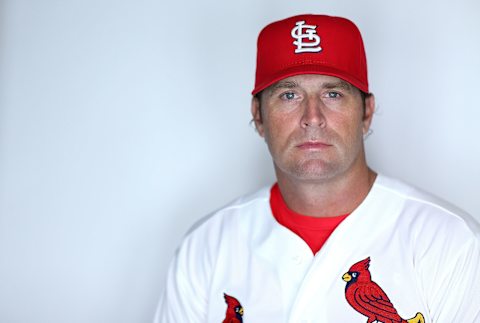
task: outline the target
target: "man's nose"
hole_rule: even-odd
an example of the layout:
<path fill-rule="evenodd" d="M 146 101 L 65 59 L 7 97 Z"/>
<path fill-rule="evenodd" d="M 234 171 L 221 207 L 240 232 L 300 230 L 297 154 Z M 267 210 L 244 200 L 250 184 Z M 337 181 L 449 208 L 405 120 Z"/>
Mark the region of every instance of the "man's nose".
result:
<path fill-rule="evenodd" d="M 313 97 L 308 99 L 304 102 L 304 106 L 303 115 L 301 121 L 301 128 L 312 127 L 317 127 L 324 128 L 326 125 L 326 119 L 324 114 L 324 110 L 325 106 L 321 99 Z"/>

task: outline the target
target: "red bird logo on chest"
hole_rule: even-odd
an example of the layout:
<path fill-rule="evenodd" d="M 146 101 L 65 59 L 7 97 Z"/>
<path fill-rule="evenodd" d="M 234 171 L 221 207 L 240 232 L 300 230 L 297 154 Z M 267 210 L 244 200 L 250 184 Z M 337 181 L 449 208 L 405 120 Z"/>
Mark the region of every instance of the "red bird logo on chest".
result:
<path fill-rule="evenodd" d="M 226 314 L 225 318 L 222 323 L 242 323 L 243 321 L 242 317 L 244 313 L 243 307 L 237 299 L 224 293 L 225 302 L 227 303 L 227 307 Z"/>
<path fill-rule="evenodd" d="M 388 323 L 425 323 L 422 313 L 417 313 L 415 317 L 406 320 L 401 318 L 388 297 L 379 285 L 371 280 L 371 275 L 369 271 L 370 257 L 367 258 L 352 265 L 348 272 L 344 274 L 342 278 L 346 283 L 345 294 L 347 302 L 358 312 L 368 317 L 367 323 L 377 322 Z"/>

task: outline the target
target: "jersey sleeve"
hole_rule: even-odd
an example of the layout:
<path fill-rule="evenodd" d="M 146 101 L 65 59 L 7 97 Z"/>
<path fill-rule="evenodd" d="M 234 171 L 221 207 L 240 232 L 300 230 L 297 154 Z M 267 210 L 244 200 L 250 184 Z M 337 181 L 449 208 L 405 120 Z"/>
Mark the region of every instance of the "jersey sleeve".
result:
<path fill-rule="evenodd" d="M 435 300 L 436 314 L 433 316 L 434 322 L 445 323 L 449 322 L 468 323 L 480 323 L 480 247 L 478 239 L 473 239 L 459 250 L 456 258 L 452 259 L 452 263 L 449 270 L 443 274 L 443 281 L 438 282 L 442 287 L 442 291 L 437 293 Z"/>
<path fill-rule="evenodd" d="M 431 321 L 438 323 L 480 323 L 480 242 L 478 233 L 467 230 L 457 230 L 453 229 L 449 232 L 438 232 L 437 242 L 446 241 L 438 244 L 443 247 L 437 250 L 430 250 L 430 255 L 426 256 L 423 262 L 423 280 Z"/>
<path fill-rule="evenodd" d="M 200 243 L 202 239 L 201 234 L 197 232 L 186 237 L 176 254 L 169 267 L 166 282 L 165 289 L 161 297 L 154 321 L 154 323 L 176 323 L 180 322 L 199 323 L 207 322 L 208 289 L 210 278 L 210 263 L 209 258 L 205 251 L 204 244 Z"/>

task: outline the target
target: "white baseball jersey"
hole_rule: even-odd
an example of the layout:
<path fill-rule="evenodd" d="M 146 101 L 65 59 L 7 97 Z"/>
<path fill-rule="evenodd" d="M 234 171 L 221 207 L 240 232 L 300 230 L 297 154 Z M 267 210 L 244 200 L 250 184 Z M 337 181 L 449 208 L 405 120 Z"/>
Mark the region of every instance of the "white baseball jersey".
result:
<path fill-rule="evenodd" d="M 480 322 L 480 242 L 478 225 L 468 216 L 433 197 L 398 181 L 379 175 L 365 200 L 335 230 L 318 253 L 314 256 L 308 245 L 295 234 L 275 221 L 269 203 L 270 192 L 268 187 L 252 195 L 241 198 L 210 216 L 188 234 L 179 249 L 169 269 L 166 285 L 155 319 L 155 323 L 220 323 L 224 320 L 227 307 L 224 297 L 224 293 L 236 298 L 244 308 L 243 323 L 288 322 L 292 323 L 313 322 L 366 322 L 370 318 L 355 309 L 346 299 L 346 283 L 342 278 L 353 265 L 369 257 L 371 281 L 381 288 L 400 317 L 407 320 L 421 312 L 426 322 L 445 323 L 463 323 Z"/>

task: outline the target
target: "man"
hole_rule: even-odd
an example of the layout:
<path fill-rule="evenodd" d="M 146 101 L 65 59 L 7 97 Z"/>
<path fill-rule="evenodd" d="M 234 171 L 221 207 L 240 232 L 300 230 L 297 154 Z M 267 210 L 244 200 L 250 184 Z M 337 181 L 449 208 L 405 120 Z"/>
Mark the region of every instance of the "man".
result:
<path fill-rule="evenodd" d="M 360 32 L 352 22 L 343 18 L 318 15 L 301 15 L 272 23 L 263 29 L 258 38 L 257 69 L 251 109 L 257 131 L 265 140 L 273 160 L 278 183 L 251 195 L 241 198 L 211 216 L 188 234 L 178 251 L 169 271 L 166 288 L 157 313 L 156 322 L 293 322 L 414 322 L 459 323 L 480 322 L 480 247 L 478 226 L 469 216 L 454 210 L 435 198 L 400 182 L 375 173 L 366 163 L 363 139 L 369 130 L 375 107 L 374 96 L 369 92 L 365 54 Z"/>

